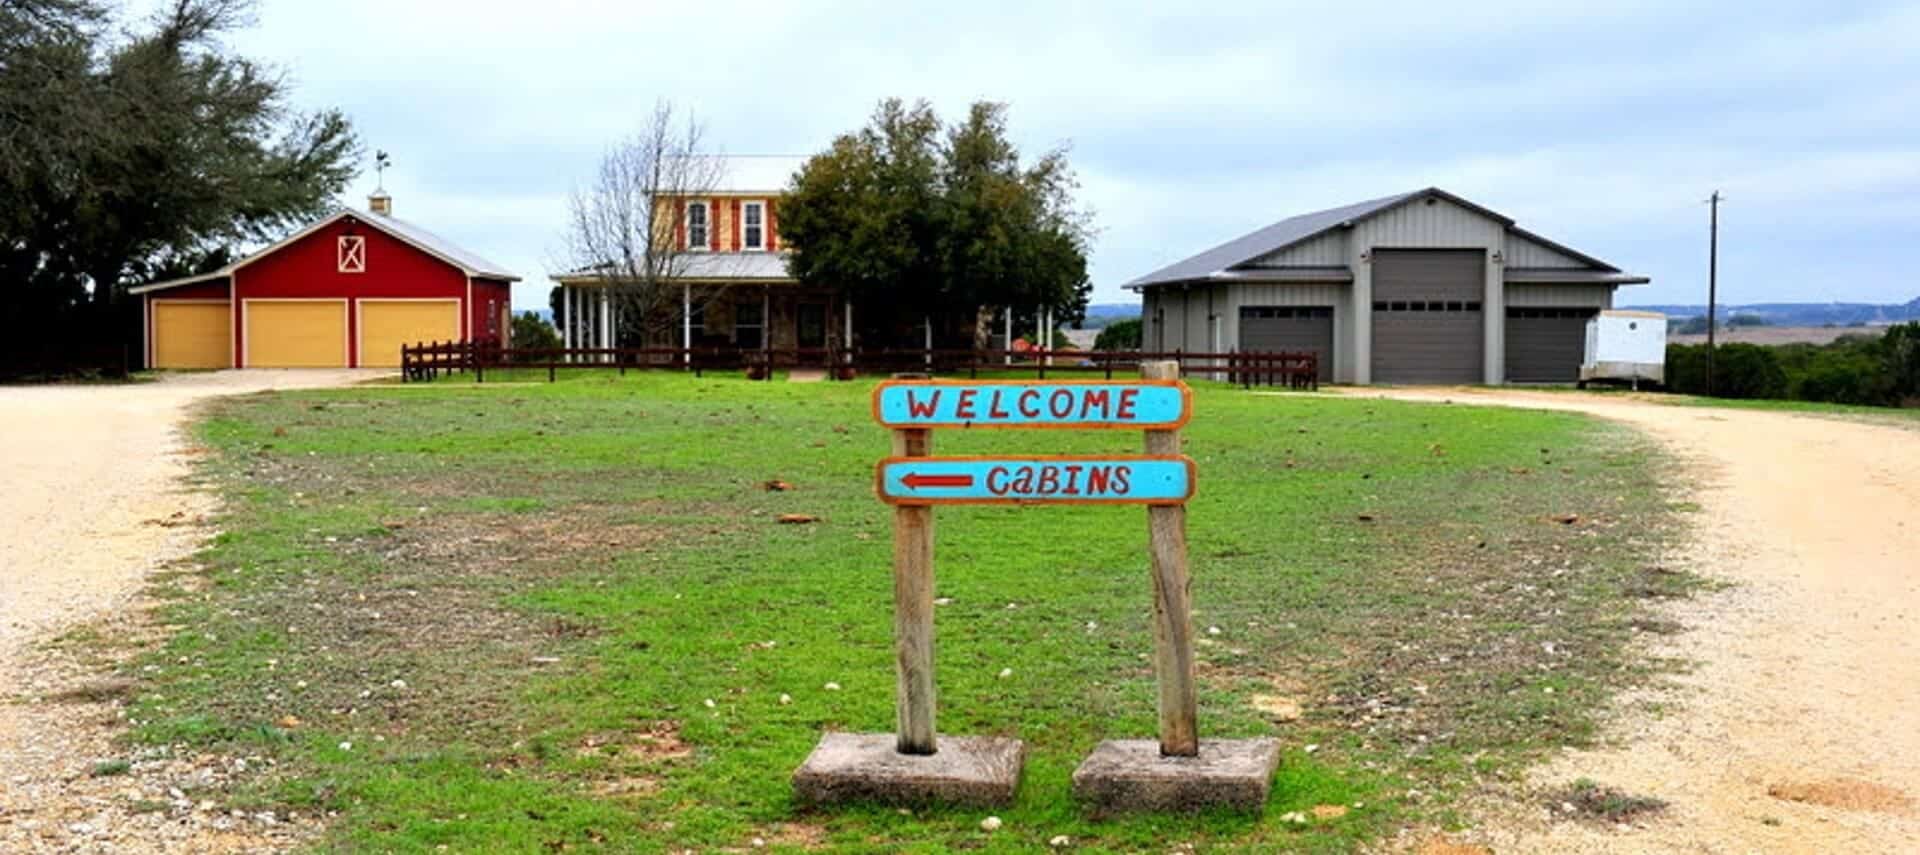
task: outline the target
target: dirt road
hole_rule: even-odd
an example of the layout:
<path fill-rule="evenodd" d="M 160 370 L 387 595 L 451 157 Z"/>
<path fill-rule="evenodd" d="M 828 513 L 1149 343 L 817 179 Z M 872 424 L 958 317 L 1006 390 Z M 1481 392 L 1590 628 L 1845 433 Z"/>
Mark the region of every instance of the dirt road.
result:
<path fill-rule="evenodd" d="M 1361 392 L 1350 394 L 1579 411 L 1634 425 L 1663 441 L 1689 465 L 1675 476 L 1695 485 L 1694 537 L 1676 562 L 1732 586 L 1679 604 L 1672 615 L 1690 628 L 1659 653 L 1682 656 L 1699 665 L 1659 700 L 1672 705 L 1663 717 L 1625 711 L 1611 724 L 1605 749 L 1567 752 L 1531 775 L 1532 783 L 1547 788 L 1583 778 L 1672 803 L 1666 815 L 1637 829 L 1551 821 L 1538 801 L 1490 808 L 1479 827 L 1460 837 L 1498 852 L 1797 853 L 1920 853 L 1920 426 L 1908 428 L 1777 412 L 1673 406 L 1608 396 L 1491 390 Z"/>
<path fill-rule="evenodd" d="M 331 386 L 379 376 L 378 371 L 230 371 L 170 376 L 148 384 L 0 387 L 0 472 L 5 473 L 5 490 L 0 492 L 0 850 L 69 846 L 110 833 L 101 821 L 73 821 L 54 804 L 57 796 L 73 802 L 105 745 L 106 728 L 77 726 L 75 707 L 44 703 L 40 696 L 59 689 L 27 644 L 115 610 L 135 597 L 147 572 L 188 553 L 207 533 L 195 524 L 211 507 L 211 498 L 183 484 L 191 466 L 181 426 L 192 406 L 210 397 L 279 388 Z"/>

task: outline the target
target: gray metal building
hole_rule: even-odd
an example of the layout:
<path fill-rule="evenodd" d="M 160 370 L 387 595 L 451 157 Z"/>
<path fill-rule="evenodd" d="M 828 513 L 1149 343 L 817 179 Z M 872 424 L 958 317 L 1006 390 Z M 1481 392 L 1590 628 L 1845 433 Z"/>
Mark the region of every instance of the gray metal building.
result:
<path fill-rule="evenodd" d="M 1512 219 L 1435 187 L 1289 218 L 1131 281 L 1125 287 L 1143 294 L 1143 348 L 1162 351 L 1313 350 L 1319 353 L 1322 378 L 1333 382 L 1425 384 L 1444 383 L 1571 382 L 1577 378 L 1587 317 L 1612 306 L 1616 287 L 1650 281 L 1518 227 Z"/>

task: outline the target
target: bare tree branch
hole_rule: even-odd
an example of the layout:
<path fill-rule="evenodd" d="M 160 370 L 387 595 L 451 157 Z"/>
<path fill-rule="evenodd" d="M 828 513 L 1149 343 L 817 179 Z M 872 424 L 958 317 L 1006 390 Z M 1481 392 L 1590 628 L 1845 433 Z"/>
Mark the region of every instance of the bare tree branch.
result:
<path fill-rule="evenodd" d="M 704 128 L 691 114 L 681 117 L 671 103 L 662 101 L 634 135 L 615 144 L 603 157 L 592 184 L 572 193 L 565 245 L 570 275 L 594 277 L 614 296 L 624 328 L 637 327 L 655 335 L 675 327 L 682 298 L 682 279 L 695 253 L 681 245 L 687 230 L 687 201 L 708 198 L 718 187 L 724 172 L 724 160 L 706 150 Z M 717 210 L 708 210 L 707 229 L 718 228 Z M 704 289 L 693 296 L 704 304 L 715 289 Z"/>

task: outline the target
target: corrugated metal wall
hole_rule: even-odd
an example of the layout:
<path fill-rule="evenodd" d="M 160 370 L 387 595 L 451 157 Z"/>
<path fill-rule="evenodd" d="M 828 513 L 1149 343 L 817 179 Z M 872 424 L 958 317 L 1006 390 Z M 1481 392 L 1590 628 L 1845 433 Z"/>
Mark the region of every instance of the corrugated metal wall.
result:
<path fill-rule="evenodd" d="M 1602 285 L 1541 284 L 1507 283 L 1505 305 L 1516 307 L 1612 308 L 1613 287 Z"/>
<path fill-rule="evenodd" d="M 1343 266 L 1348 264 L 1346 231 L 1342 230 L 1326 234 L 1298 245 L 1256 259 L 1251 266 Z"/>
<path fill-rule="evenodd" d="M 1505 256 L 1507 266 L 1521 268 L 1588 269 L 1589 265 L 1565 254 L 1520 235 L 1509 233 L 1505 241 Z"/>
<path fill-rule="evenodd" d="M 1415 248 L 1501 248 L 1505 246 L 1506 230 L 1504 225 L 1471 210 L 1441 199 L 1416 201 L 1385 212 L 1356 224 L 1351 239 L 1358 247 Z"/>

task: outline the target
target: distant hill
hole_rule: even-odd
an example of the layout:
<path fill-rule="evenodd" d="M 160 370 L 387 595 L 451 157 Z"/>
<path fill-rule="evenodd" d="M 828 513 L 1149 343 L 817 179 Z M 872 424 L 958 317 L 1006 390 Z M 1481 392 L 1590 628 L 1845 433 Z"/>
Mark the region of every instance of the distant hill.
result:
<path fill-rule="evenodd" d="M 1109 324 L 1121 320 L 1140 318 L 1142 306 L 1136 303 L 1127 303 L 1113 304 L 1090 304 L 1087 309 L 1085 321 L 1082 325 L 1083 329 L 1093 330 L 1102 329 Z"/>
<path fill-rule="evenodd" d="M 1804 327 L 1893 324 L 1920 319 L 1920 297 L 1903 304 L 1831 303 L 1766 303 L 1721 305 L 1716 316 L 1724 320 L 1736 313 L 1759 316 L 1773 326 Z M 1667 304 L 1622 307 L 1663 313 L 1672 318 L 1702 317 L 1707 313 L 1705 305 L 1683 305 Z"/>

